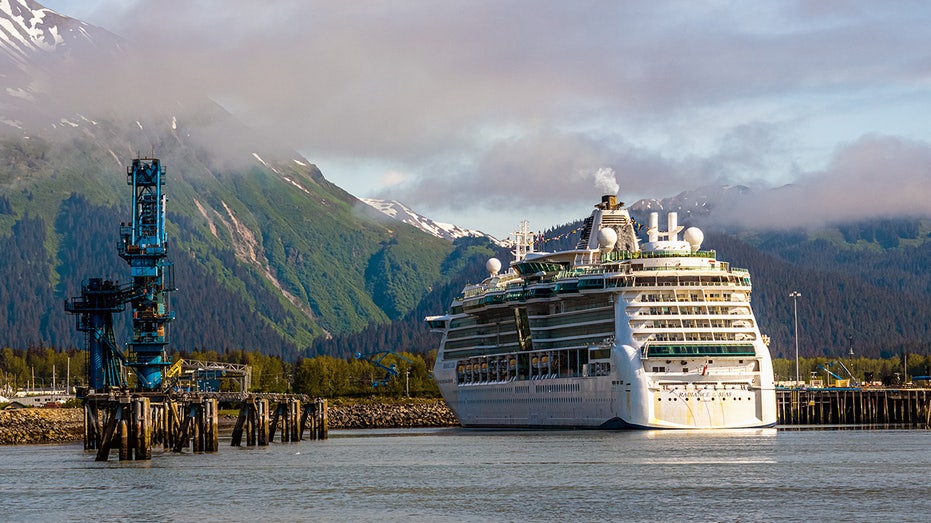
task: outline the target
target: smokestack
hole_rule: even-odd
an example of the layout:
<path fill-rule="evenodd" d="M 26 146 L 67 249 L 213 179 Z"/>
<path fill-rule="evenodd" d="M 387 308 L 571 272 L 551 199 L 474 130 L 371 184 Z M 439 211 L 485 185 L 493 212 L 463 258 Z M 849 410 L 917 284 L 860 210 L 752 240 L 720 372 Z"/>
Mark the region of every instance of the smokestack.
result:
<path fill-rule="evenodd" d="M 659 236 L 658 225 L 658 212 L 651 212 L 649 216 L 648 229 L 648 242 L 654 242 L 658 241 Z"/>
<path fill-rule="evenodd" d="M 607 210 L 611 210 L 617 208 L 617 200 L 616 195 L 609 195 L 611 194 L 602 196 L 602 201 L 601 208 Z"/>

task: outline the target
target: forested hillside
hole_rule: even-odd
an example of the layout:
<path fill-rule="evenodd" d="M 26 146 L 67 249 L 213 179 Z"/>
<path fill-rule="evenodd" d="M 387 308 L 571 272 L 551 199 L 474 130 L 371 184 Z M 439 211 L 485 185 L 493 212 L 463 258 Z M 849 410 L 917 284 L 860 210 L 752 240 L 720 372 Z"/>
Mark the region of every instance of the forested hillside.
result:
<path fill-rule="evenodd" d="M 256 142 L 256 153 L 246 146 L 219 159 L 188 135 L 182 121 L 155 119 L 128 126 L 104 121 L 85 124 L 87 129 L 0 136 L 0 245 L 0 325 L 1 345 L 20 348 L 41 344 L 60 347 L 83 346 L 83 340 L 61 306 L 66 298 L 79 295 L 81 282 L 93 277 L 127 281 L 130 269 L 115 251 L 120 222 L 129 219 L 130 188 L 126 184 L 125 168 L 139 150 L 156 151 L 167 169 L 166 182 L 169 253 L 176 289 L 171 298 L 178 319 L 171 324 L 171 347 L 179 350 L 246 349 L 293 358 L 317 338 L 350 333 L 405 316 L 442 276 L 442 262 L 454 247 L 405 224 L 393 222 L 327 181 L 315 167 L 295 153 Z M 229 116 L 215 110 L 216 125 L 224 125 Z M 250 136 L 247 130 L 236 128 L 243 140 Z"/>
<path fill-rule="evenodd" d="M 423 353 L 436 349 L 439 343 L 439 336 L 429 332 L 424 323 L 425 316 L 442 314 L 446 312 L 451 301 L 467 283 L 479 281 L 487 276 L 484 263 L 493 256 L 505 261 L 510 256 L 506 250 L 490 242 L 486 238 L 465 237 L 455 240 L 455 250 L 442 261 L 442 272 L 448 276 L 437 282 L 423 299 L 401 319 L 384 325 L 372 325 L 361 332 L 329 339 L 317 339 L 308 355 L 312 356 L 325 354 L 348 357 L 356 353 L 370 353 L 384 350 Z"/>
<path fill-rule="evenodd" d="M 718 258 L 751 271 L 753 286 L 752 304 L 762 332 L 771 337 L 770 350 L 775 358 L 793 358 L 795 347 L 793 302 L 788 294 L 798 290 L 799 349 L 802 356 L 835 358 L 849 355 L 851 346 L 856 356 L 888 358 L 906 353 L 931 355 L 931 280 L 925 273 L 931 265 L 931 228 L 928 221 L 915 218 L 847 224 L 809 232 L 804 230 L 730 233 L 706 229 L 703 247 L 717 250 Z M 442 294 L 430 293 L 433 306 L 417 308 L 409 317 L 385 326 L 373 326 L 360 334 L 315 345 L 321 351 L 345 347 L 364 352 L 366 347 L 381 349 L 396 346 L 401 350 L 424 351 L 437 347 L 440 336 L 428 333 L 422 320 L 424 316 L 445 311 L 450 301 L 466 282 L 476 282 L 485 276 L 477 258 L 470 266 L 472 272 L 452 281 Z M 578 240 L 581 222 L 573 222 L 544 231 L 543 250 L 551 251 L 574 248 Z M 647 216 L 634 215 L 636 222 L 645 223 Z M 501 253 L 501 260 L 509 260 L 511 256 Z"/>

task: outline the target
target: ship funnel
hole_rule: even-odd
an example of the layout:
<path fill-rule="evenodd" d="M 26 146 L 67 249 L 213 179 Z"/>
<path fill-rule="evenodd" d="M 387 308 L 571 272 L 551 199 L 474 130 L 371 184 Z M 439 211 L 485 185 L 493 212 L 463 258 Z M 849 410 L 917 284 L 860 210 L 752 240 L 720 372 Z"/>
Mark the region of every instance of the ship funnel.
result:
<path fill-rule="evenodd" d="M 618 202 L 616 195 L 609 194 L 602 196 L 601 202 L 594 207 L 604 210 L 616 210 L 623 206 L 623 202 Z"/>
<path fill-rule="evenodd" d="M 678 233 L 677 212 L 669 212 L 667 216 L 667 221 L 668 241 L 678 241 Z"/>
<path fill-rule="evenodd" d="M 648 229 L 648 242 L 654 242 L 658 241 L 659 236 L 658 225 L 658 212 L 651 212 L 649 216 Z"/>

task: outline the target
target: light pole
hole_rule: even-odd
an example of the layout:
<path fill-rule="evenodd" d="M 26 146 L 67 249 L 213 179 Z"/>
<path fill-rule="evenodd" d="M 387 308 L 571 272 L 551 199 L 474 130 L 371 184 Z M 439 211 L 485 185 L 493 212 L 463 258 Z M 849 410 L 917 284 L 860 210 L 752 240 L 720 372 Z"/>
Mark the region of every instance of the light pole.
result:
<path fill-rule="evenodd" d="M 789 296 L 793 298 L 794 306 L 794 314 L 795 336 L 795 349 L 796 371 L 796 375 L 795 386 L 798 387 L 800 378 L 799 375 L 799 350 L 798 327 L 797 304 L 797 298 L 802 295 L 797 291 L 793 291 Z"/>

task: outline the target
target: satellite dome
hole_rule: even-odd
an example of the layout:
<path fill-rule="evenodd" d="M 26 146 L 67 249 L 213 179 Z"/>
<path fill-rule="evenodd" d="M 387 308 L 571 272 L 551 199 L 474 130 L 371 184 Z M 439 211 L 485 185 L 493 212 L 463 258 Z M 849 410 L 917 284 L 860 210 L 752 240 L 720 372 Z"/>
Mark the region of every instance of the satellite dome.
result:
<path fill-rule="evenodd" d="M 609 250 L 613 249 L 618 239 L 617 232 L 612 228 L 605 227 L 599 230 L 597 238 L 600 247 L 605 250 Z"/>
<path fill-rule="evenodd" d="M 496 258 L 491 258 L 486 261 L 485 267 L 487 271 L 490 275 L 494 275 L 498 274 L 502 266 L 501 261 Z"/>
<path fill-rule="evenodd" d="M 684 231 L 683 238 L 690 246 L 693 252 L 699 250 L 704 238 L 703 232 L 699 228 L 695 227 L 690 227 Z"/>

